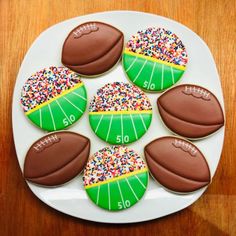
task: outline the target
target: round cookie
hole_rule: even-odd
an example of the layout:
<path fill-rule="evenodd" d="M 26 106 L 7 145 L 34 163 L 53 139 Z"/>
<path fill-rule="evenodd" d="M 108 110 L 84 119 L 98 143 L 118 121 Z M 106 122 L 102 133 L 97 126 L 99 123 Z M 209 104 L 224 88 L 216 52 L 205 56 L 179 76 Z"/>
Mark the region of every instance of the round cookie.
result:
<path fill-rule="evenodd" d="M 123 146 L 112 146 L 110 147 L 106 147 L 95 153 L 89 160 L 85 168 L 83 180 L 85 189 L 89 197 L 97 206 L 110 211 L 119 211 L 130 207 L 137 203 L 141 199 L 145 192 L 148 184 L 148 171 L 142 158 L 136 153 L 134 151 Z"/>
<path fill-rule="evenodd" d="M 157 92 L 162 91 L 170 87 L 178 81 L 184 73 L 188 59 L 185 47 L 177 35 L 168 30 L 161 28 L 150 27 L 146 29 L 139 31 L 134 35 L 131 38 L 127 43 L 123 55 L 123 67 L 129 79 L 136 85 L 142 89 L 149 92 Z"/>
<path fill-rule="evenodd" d="M 124 42 L 124 37 L 122 32 L 116 28 L 112 26 L 105 23 L 99 22 L 87 22 L 78 26 L 71 31 L 65 41 L 63 46 L 62 53 L 62 62 L 65 66 L 78 73 L 85 76 L 96 76 L 104 73 L 111 69 L 118 61 L 120 58 L 122 53 Z"/>
<path fill-rule="evenodd" d="M 77 74 L 70 70 L 64 67 L 55 67 L 53 66 L 37 72 L 30 77 L 28 79 L 23 86 L 21 94 L 21 102 L 25 115 L 37 126 L 44 130 L 51 131 L 60 130 L 66 128 L 76 122 L 83 114 L 86 108 L 87 102 L 87 93 L 84 85 Z"/>
<path fill-rule="evenodd" d="M 184 84 L 175 87 L 167 91 L 163 94 L 157 99 L 157 104 L 159 111 L 161 117 L 166 126 L 173 132 L 189 139 L 197 139 L 205 137 L 213 133 L 219 129 L 224 125 L 224 115 L 222 109 L 218 100 L 215 95 L 205 88 L 197 85 L 188 84 Z"/>
<path fill-rule="evenodd" d="M 166 188 L 172 191 L 180 193 L 186 193 L 195 191 L 209 184 L 211 180 L 210 171 L 206 160 L 204 156 L 198 148 L 194 145 L 188 141 L 177 137 L 171 136 L 163 137 L 154 140 L 150 143 L 145 146 L 144 151 L 145 157 L 150 171 L 153 177 L 162 185 Z"/>
<path fill-rule="evenodd" d="M 108 83 L 103 87 L 99 89 L 94 97 L 90 103 L 89 110 L 89 119 L 91 127 L 97 136 L 103 140 L 111 144 L 126 144 L 131 143 L 139 139 L 145 134 L 151 123 L 152 117 L 152 109 L 151 104 L 147 96 L 137 87 L 127 83 L 119 82 L 112 83 Z"/>
<path fill-rule="evenodd" d="M 54 186 L 63 184 L 67 182 L 79 174 L 83 169 L 86 163 L 89 156 L 90 148 L 90 140 L 82 135 L 73 132 L 65 131 L 60 131 L 58 132 L 50 133 L 36 141 L 29 149 L 26 155 L 24 166 L 24 177 L 29 181 L 36 184 L 47 186 Z"/>

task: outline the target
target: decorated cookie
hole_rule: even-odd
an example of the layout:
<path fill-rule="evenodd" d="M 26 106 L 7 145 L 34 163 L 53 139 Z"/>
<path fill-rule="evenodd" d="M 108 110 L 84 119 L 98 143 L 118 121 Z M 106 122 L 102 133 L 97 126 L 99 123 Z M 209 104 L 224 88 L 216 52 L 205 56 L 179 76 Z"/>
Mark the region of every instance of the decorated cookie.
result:
<path fill-rule="evenodd" d="M 204 88 L 197 85 L 183 84 L 184 85 L 177 86 L 169 90 L 159 97 L 157 101 L 157 105 L 162 119 L 168 128 L 175 133 L 187 138 L 191 139 L 195 139 L 202 138 L 209 135 L 213 133 L 219 129 L 224 125 L 224 117 L 222 109 L 219 102 L 215 96 L 208 90 Z"/>
<path fill-rule="evenodd" d="M 89 160 L 85 168 L 83 180 L 84 182 L 85 189 L 90 199 L 98 206 L 107 210 L 113 211 L 117 211 L 131 207 L 139 201 L 145 193 L 148 183 L 148 171 L 142 158 L 136 153 L 134 151 L 123 146 L 113 146 L 109 147 L 106 147 L 95 153 Z"/>
<path fill-rule="evenodd" d="M 87 22 L 78 26 L 70 32 L 64 43 L 62 51 L 62 62 L 65 66 L 78 73 L 85 76 L 96 76 L 106 72 L 112 68 L 116 64 L 120 58 L 122 53 L 124 41 L 124 37 L 122 32 L 116 28 L 110 25 L 100 22 Z"/>
<path fill-rule="evenodd" d="M 143 90 L 153 92 L 158 92 L 166 89 L 170 87 L 178 81 L 184 73 L 188 59 L 185 47 L 177 35 L 168 30 L 161 28 L 150 27 L 145 30 L 138 31 L 127 43 L 123 55 L 123 67 L 129 79 Z"/>
<path fill-rule="evenodd" d="M 147 145 L 146 145 L 144 150 L 147 163 L 150 171 L 153 177 L 162 185 L 166 188 L 172 191 L 182 193 L 192 192 L 201 188 L 208 185 L 211 179 L 210 175 L 210 171 L 206 160 L 204 156 L 198 148 L 194 145 L 186 140 L 176 137 L 163 137 L 153 141 Z"/>
<path fill-rule="evenodd" d="M 24 166 L 24 177 L 29 181 L 36 184 L 48 186 L 54 186 L 63 184 L 67 182 L 79 174 L 83 169 L 87 161 L 89 155 L 90 149 L 90 140 L 87 138 L 79 134 L 67 131 L 61 131 L 57 132 L 51 133 L 41 138 L 32 145 L 28 151 L 26 155 Z"/>
<path fill-rule="evenodd" d="M 115 83 L 110 83 L 99 89 L 97 93 L 92 100 L 90 104 L 89 111 L 89 118 L 90 124 L 95 134 L 103 140 L 109 143 L 114 144 L 126 144 L 131 143 L 137 140 L 145 134 L 150 125 L 152 117 L 152 108 L 149 100 L 145 94 L 137 87 L 127 83 L 117 82 L 113 82 Z"/>
<path fill-rule="evenodd" d="M 87 98 L 86 90 L 84 85 L 77 74 L 67 68 L 61 67 L 53 67 L 53 66 L 37 72 L 28 79 L 24 85 L 21 94 L 21 102 L 25 115 L 37 126 L 44 130 L 51 131 L 60 130 L 66 128 L 76 122 L 83 114 L 86 108 Z"/>

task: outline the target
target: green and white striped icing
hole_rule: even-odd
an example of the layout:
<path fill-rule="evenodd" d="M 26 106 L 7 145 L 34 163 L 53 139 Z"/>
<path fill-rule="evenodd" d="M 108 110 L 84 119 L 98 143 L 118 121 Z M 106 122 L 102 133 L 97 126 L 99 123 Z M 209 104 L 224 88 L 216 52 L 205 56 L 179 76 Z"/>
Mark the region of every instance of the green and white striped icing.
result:
<path fill-rule="evenodd" d="M 72 89 L 68 90 L 57 97 L 56 97 L 48 102 L 44 103 L 40 106 L 36 107 L 37 108 L 29 111 L 30 112 L 25 113 L 28 118 L 37 126 L 44 130 L 51 131 L 61 130 L 67 128 L 78 120 L 82 116 L 86 109 L 87 101 L 87 95 L 86 90 L 84 84 L 73 87 Z"/>
<path fill-rule="evenodd" d="M 90 126 L 97 136 L 106 142 L 113 144 L 128 144 L 134 142 L 139 139 L 145 134 L 149 127 L 151 123 L 152 117 L 152 109 L 147 111 L 125 111 L 103 112 L 90 112 L 89 115 Z"/>
<path fill-rule="evenodd" d="M 145 91 L 156 92 L 162 91 L 170 87 L 179 81 L 185 71 L 185 67 L 176 65 L 151 58 L 152 57 L 145 56 L 125 50 L 123 54 L 123 67 L 125 72 L 130 80 L 136 85 Z"/>

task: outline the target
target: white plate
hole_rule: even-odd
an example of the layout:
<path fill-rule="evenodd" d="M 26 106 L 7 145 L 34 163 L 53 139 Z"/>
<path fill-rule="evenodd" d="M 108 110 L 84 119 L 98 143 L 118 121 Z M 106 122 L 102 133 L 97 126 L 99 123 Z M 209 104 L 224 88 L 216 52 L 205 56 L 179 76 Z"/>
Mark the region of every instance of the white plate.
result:
<path fill-rule="evenodd" d="M 34 141 L 46 134 L 46 133 L 33 126 L 24 115 L 20 103 L 20 91 L 26 79 L 32 74 L 38 70 L 52 65 L 61 66 L 61 51 L 63 43 L 67 35 L 73 28 L 82 23 L 88 21 L 102 21 L 113 25 L 123 31 L 126 42 L 130 36 L 139 30 L 151 26 L 163 27 L 176 33 L 182 40 L 186 47 L 189 58 L 187 69 L 179 83 L 193 83 L 198 84 L 207 88 L 215 94 L 223 107 L 223 99 L 220 81 L 216 66 L 210 51 L 201 38 L 188 28 L 172 20 L 160 16 L 138 12 L 124 11 L 113 11 L 93 14 L 74 18 L 55 25 L 43 32 L 34 42 L 28 51 L 22 63 L 16 82 L 13 99 L 12 117 L 14 138 L 17 155 L 20 167 L 22 171 L 26 152 Z M 117 223 L 127 223 L 145 221 L 161 217 L 178 211 L 188 206 L 194 202 L 202 195 L 206 188 L 187 195 L 178 195 L 167 191 L 162 187 L 151 179 L 146 194 L 140 202 L 131 208 L 120 212 L 109 212 L 101 209 L 94 205 L 88 198 L 82 184 L 82 179 L 80 175 L 69 183 L 60 187 L 52 188 L 47 188 L 36 186 L 27 182 L 30 188 L 36 196 L 49 206 L 67 214 L 80 218 L 98 222 Z M 212 177 L 214 175 L 220 158 L 224 137 L 224 128 L 221 128 L 219 132 L 205 139 L 194 142 L 200 149 L 204 153 L 209 165 Z M 170 133 L 163 125 L 158 114 L 156 104 L 156 99 L 161 94 L 148 94 L 153 106 L 153 119 L 150 128 L 143 138 L 129 146 L 138 152 L 143 156 L 143 147 L 152 140 L 161 136 L 170 135 Z M 121 63 L 107 74 L 94 79 L 83 79 L 87 89 L 89 100 L 95 93 L 97 88 L 109 82 L 116 81 L 123 81 L 128 82 L 123 72 Z M 103 147 L 108 145 L 97 137 L 90 128 L 88 118 L 88 111 L 83 116 L 81 120 L 74 125 L 69 130 L 78 132 L 85 135 L 91 139 L 91 154 Z"/>

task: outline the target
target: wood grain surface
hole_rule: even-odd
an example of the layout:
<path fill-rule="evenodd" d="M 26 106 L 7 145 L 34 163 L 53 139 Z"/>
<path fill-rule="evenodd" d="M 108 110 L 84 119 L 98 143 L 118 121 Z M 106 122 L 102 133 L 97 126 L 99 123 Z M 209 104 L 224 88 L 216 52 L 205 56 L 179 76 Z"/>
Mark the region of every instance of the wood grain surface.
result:
<path fill-rule="evenodd" d="M 58 1 L 54 0 L 43 1 L 37 0 L 0 0 L 0 90 L 0 142 L 0 235 L 90 235 L 102 236 L 109 235 L 199 235 L 236 235 L 236 116 L 235 110 L 236 104 L 235 92 L 236 88 L 235 31 L 236 13 L 235 0 L 189 0 L 183 1 L 169 0 L 73 0 Z M 17 74 L 24 56 L 31 44 L 41 32 L 54 24 L 70 18 L 86 14 L 111 10 L 133 10 L 153 13 L 173 19 L 185 25 L 194 31 L 205 40 L 213 54 L 220 74 L 224 97 L 227 121 L 226 126 L 226 134 L 222 156 L 218 169 L 212 183 L 204 195 L 193 205 L 182 211 L 163 218 L 143 223 L 124 225 L 105 224 L 95 223 L 74 218 L 58 212 L 45 205 L 33 195 L 23 180 L 16 156 L 12 134 L 11 113 L 12 94 Z"/>

